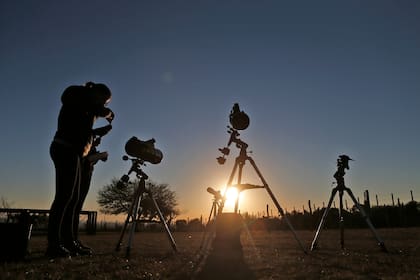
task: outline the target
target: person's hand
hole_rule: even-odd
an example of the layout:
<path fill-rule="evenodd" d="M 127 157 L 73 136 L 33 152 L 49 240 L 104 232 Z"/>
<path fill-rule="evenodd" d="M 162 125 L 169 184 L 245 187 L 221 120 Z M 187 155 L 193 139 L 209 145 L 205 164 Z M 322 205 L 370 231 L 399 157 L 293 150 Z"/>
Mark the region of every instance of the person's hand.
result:
<path fill-rule="evenodd" d="M 112 129 L 112 125 L 110 124 L 99 128 L 97 128 L 93 130 L 93 134 L 98 136 L 101 137 L 105 135 Z"/>
<path fill-rule="evenodd" d="M 110 123 L 112 122 L 115 116 L 112 110 L 108 108 L 106 108 L 110 111 L 109 112 L 105 117 L 106 120 Z"/>

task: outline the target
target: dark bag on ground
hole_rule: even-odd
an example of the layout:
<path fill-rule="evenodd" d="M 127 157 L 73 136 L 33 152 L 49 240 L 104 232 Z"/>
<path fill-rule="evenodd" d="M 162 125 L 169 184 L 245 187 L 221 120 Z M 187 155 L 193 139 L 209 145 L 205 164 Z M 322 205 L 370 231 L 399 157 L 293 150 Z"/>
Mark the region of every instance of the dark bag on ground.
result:
<path fill-rule="evenodd" d="M 28 244 L 31 236 L 32 226 L 28 218 L 24 218 L 15 223 L 0 223 L 0 262 L 9 261 L 17 261 L 24 260 L 28 252 Z"/>

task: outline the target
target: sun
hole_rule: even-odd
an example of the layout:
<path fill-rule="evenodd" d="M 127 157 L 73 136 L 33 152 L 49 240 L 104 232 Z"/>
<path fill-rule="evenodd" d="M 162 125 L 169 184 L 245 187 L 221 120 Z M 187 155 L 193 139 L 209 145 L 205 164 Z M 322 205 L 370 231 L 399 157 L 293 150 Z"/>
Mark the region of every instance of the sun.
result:
<path fill-rule="evenodd" d="M 228 186 L 225 192 L 225 205 L 228 206 L 234 206 L 238 197 L 239 193 L 238 189 L 235 187 L 230 187 Z"/>

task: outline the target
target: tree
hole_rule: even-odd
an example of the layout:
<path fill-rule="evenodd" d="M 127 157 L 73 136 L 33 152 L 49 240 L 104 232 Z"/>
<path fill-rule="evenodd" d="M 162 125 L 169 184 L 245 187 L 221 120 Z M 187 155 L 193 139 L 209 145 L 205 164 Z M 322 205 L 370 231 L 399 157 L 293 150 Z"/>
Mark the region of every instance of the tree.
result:
<path fill-rule="evenodd" d="M 110 184 L 104 186 L 98 193 L 97 201 L 100 206 L 100 210 L 102 213 L 115 215 L 122 214 L 127 214 L 133 201 L 135 191 L 139 183 L 138 179 L 129 182 L 125 184 L 121 184 L 121 182 L 114 178 Z M 146 181 L 146 188 L 152 195 L 155 199 L 166 221 L 169 223 L 177 216 L 179 211 L 176 208 L 177 204 L 175 192 L 169 189 L 169 184 L 158 184 L 151 181 Z M 150 196 L 145 193 L 143 196 L 140 206 L 139 213 L 141 219 L 152 220 L 159 217 Z"/>

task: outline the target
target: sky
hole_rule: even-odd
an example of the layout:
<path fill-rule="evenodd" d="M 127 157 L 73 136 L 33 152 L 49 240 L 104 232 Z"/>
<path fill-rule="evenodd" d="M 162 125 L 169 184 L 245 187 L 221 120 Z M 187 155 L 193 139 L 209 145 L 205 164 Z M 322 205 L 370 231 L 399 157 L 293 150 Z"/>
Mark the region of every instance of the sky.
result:
<path fill-rule="evenodd" d="M 112 130 L 98 148 L 109 153 L 108 161 L 96 164 L 91 187 L 85 206 L 85 210 L 97 210 L 97 193 L 101 188 L 128 171 L 130 163 L 122 160 L 125 142 L 134 135 L 143 141 L 154 137 L 156 147 L 163 152 L 163 161 L 158 165 L 148 164 L 143 168 L 153 182 L 168 184 L 176 194 L 181 218 L 194 218 L 209 215 L 213 196 L 206 192 L 206 188 L 222 189 L 231 174 L 238 150 L 233 144 L 225 165 L 219 165 L 215 159 L 222 154 L 217 150 L 227 145 L 230 110 L 235 102 L 250 118 L 250 127 L 240 132 L 240 139 L 248 143 L 250 154 L 282 207 L 289 211 L 307 206 L 309 199 L 317 208 L 329 200 L 338 155 L 345 154 L 354 159 L 345 175 L 346 185 L 362 200 L 364 190 L 369 190 L 372 204 L 376 194 L 381 204 L 391 204 L 391 194 L 403 202 L 411 200 L 410 189 L 417 201 L 420 197 L 420 109 L 420 3 L 416 1 L 302 1 L 247 0 L 177 1 L 51 1 L 0 1 L 0 95 L 1 99 L 0 122 L 2 133 L 0 140 L 0 195 L 17 208 L 49 209 L 55 193 L 54 167 L 49 155 L 49 146 L 56 130 L 61 94 L 66 87 L 92 81 L 108 85 L 114 95 L 109 106 L 115 113 Z M 267 203 L 273 212 L 277 213 L 266 190 L 243 191 L 239 206 L 241 212 L 257 213 L 265 211 Z M 262 184 L 248 162 L 244 167 L 242 183 Z M 105 125 L 101 119 L 94 127 Z"/>

